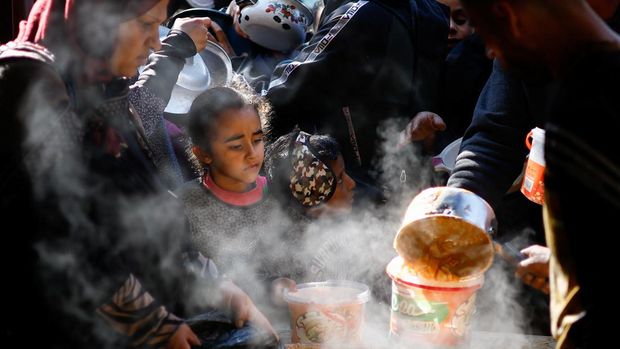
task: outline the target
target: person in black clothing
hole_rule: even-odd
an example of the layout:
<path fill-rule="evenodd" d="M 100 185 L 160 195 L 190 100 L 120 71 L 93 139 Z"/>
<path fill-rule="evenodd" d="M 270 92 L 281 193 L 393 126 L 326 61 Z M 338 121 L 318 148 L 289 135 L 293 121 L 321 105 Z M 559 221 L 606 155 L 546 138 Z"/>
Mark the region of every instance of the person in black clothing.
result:
<path fill-rule="evenodd" d="M 424 0 L 365 0 L 344 4 L 320 20 L 322 24 L 312 39 L 292 61 L 286 61 L 277 66 L 272 77 L 267 94 L 275 113 L 268 123 L 267 134 L 270 141 L 291 131 L 296 124 L 302 130 L 312 133 L 330 134 L 341 146 L 346 166 L 358 184 L 358 190 L 368 188 L 368 184 L 379 187 L 394 179 L 381 180 L 383 168 L 379 162 L 383 153 L 381 133 L 390 121 L 401 131 L 419 112 L 435 110 L 436 106 L 441 65 L 445 58 L 448 33 L 448 8 L 434 1 Z M 396 177 L 405 171 L 411 179 L 419 168 L 410 168 L 402 161 L 396 161 Z M 434 119 L 435 115 L 426 114 L 425 118 Z M 444 128 L 443 123 L 432 127 Z"/>
<path fill-rule="evenodd" d="M 501 205 L 502 198 L 509 190 L 523 168 L 524 161 L 528 153 L 524 143 L 527 134 L 534 127 L 544 128 L 544 117 L 545 107 L 550 91 L 550 80 L 548 74 L 526 78 L 502 67 L 498 60 L 494 60 L 492 72 L 481 93 L 474 111 L 473 119 L 464 136 L 457 162 L 447 185 L 470 190 L 481 196 L 495 209 Z M 589 5 L 617 32 L 620 27 L 620 12 L 618 7 L 620 1 L 588 0 Z"/>
<path fill-rule="evenodd" d="M 608 277 L 616 271 L 607 261 L 615 252 L 616 247 L 597 238 L 596 234 L 608 231 L 620 213 L 620 155 L 610 144 L 620 129 L 620 105 L 617 97 L 620 92 L 617 82 L 620 77 L 620 37 L 601 20 L 585 1 L 534 0 L 526 2 L 508 0 L 462 1 L 464 5 L 478 31 L 486 41 L 489 52 L 508 70 L 527 76 L 539 75 L 546 72 L 554 81 L 542 117 L 546 131 L 545 156 L 546 161 L 544 218 L 546 240 L 551 251 L 550 262 L 550 284 L 552 332 L 558 341 L 557 348 L 599 348 L 604 346 L 613 325 L 608 322 L 609 301 L 614 295 L 607 285 Z M 593 115 L 600 122 L 588 122 Z"/>
<path fill-rule="evenodd" d="M 185 307 L 180 286 L 193 287 L 185 283 L 182 253 L 186 251 L 184 222 L 180 207 L 159 180 L 148 143 L 138 116 L 128 100 L 129 88 L 127 77 L 135 75 L 138 65 L 144 64 L 150 49 L 159 50 L 158 25 L 165 19 L 167 0 L 81 0 L 39 0 L 35 4 L 27 21 L 21 23 L 19 36 L 13 41 L 0 47 L 0 111 L 4 122 L 0 134 L 0 220 L 16 232 L 6 235 L 0 262 L 3 277 L 12 284 L 3 288 L 3 298 L 7 300 L 3 313 L 0 339 L 5 346 L 29 345 L 52 348 L 147 347 L 187 347 L 200 343 L 190 327 L 179 317 Z M 241 320 L 246 320 L 253 305 L 246 294 L 227 284 L 223 293 L 224 301 L 235 303 Z"/>
<path fill-rule="evenodd" d="M 504 69 L 496 59 L 491 74 L 481 94 L 475 109 L 472 122 L 465 134 L 458 159 L 447 185 L 471 190 L 489 202 L 496 212 L 500 226 L 498 238 L 503 241 L 511 240 L 524 231 L 533 232 L 533 236 L 519 237 L 523 248 L 527 243 L 545 245 L 541 207 L 525 199 L 514 186 L 521 170 L 528 151 L 524 144 L 524 140 L 529 131 L 535 127 L 544 128 L 545 105 L 552 89 L 548 73 L 534 78 L 524 78 Z M 620 1 L 589 0 L 588 3 L 609 26 L 617 32 L 620 28 Z M 530 261 L 525 261 L 519 268 L 519 274 L 526 275 L 530 272 L 537 276 L 538 263 L 534 263 L 534 270 L 527 271 Z M 528 284 L 548 287 L 538 278 L 522 280 Z M 538 275 L 544 279 L 546 275 Z M 529 249 L 525 253 L 529 256 Z"/>

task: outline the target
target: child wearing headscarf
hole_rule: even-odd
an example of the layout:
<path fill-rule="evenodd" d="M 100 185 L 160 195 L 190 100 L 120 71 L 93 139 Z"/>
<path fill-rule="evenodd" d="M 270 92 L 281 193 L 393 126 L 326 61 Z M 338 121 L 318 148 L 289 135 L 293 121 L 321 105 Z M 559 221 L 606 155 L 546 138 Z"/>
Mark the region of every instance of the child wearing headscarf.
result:
<path fill-rule="evenodd" d="M 323 223 L 346 216 L 351 211 L 354 195 L 355 182 L 346 172 L 339 144 L 329 135 L 312 135 L 297 129 L 277 139 L 277 140 L 268 146 L 265 164 L 272 192 L 292 222 L 291 228 L 283 232 L 278 250 L 291 251 L 286 255 L 278 256 L 282 259 L 277 263 L 287 265 L 288 269 L 281 272 L 280 278 L 272 283 L 272 295 L 277 304 L 280 289 L 294 287 L 295 281 L 306 280 L 315 281 L 309 262 L 313 259 L 308 254 L 306 232 L 311 224 L 319 221 Z"/>
<path fill-rule="evenodd" d="M 291 214 L 308 218 L 317 218 L 323 215 L 337 215 L 350 212 L 353 202 L 355 182 L 346 172 L 339 145 L 332 136 L 322 135 L 312 135 L 297 129 L 281 137 L 268 147 L 267 152 L 266 169 L 275 194 L 282 203 L 292 208 Z"/>

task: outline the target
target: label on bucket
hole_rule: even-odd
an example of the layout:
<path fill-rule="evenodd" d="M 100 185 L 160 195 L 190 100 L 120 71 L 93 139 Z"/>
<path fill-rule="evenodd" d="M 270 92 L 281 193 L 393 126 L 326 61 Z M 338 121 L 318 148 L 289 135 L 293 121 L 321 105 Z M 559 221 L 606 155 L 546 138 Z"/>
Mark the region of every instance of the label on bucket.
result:
<path fill-rule="evenodd" d="M 426 334 L 439 332 L 439 324 L 443 322 L 447 317 L 449 311 L 447 303 L 441 302 L 432 302 L 422 299 L 416 299 L 394 293 L 392 295 L 392 311 L 395 318 L 396 322 L 409 331 Z"/>
<path fill-rule="evenodd" d="M 530 200 L 534 202 L 542 205 L 544 201 L 544 173 L 545 167 L 538 163 L 530 159 L 528 160 L 522 185 L 521 192 Z"/>
<path fill-rule="evenodd" d="M 360 321 L 359 314 L 351 309 L 342 308 L 335 311 L 326 310 L 306 312 L 296 318 L 295 323 L 295 333 L 301 343 L 314 344 L 332 342 L 345 342 L 359 340 Z"/>
<path fill-rule="evenodd" d="M 393 282 L 390 327 L 390 335 L 398 341 L 408 342 L 412 341 L 443 346 L 454 346 L 466 341 L 469 329 L 470 320 L 475 308 L 476 291 L 480 285 L 461 288 L 456 287 L 452 288 L 416 286 Z"/>

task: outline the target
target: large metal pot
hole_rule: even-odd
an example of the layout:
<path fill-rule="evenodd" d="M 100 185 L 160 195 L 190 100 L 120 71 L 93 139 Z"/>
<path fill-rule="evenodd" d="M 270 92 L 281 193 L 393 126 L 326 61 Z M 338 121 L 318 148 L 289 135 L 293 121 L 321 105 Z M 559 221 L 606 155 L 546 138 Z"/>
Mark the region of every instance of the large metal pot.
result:
<path fill-rule="evenodd" d="M 420 277 L 436 280 L 449 281 L 478 276 L 490 267 L 494 253 L 491 237 L 496 230 L 497 225 L 495 215 L 488 203 L 474 193 L 463 189 L 447 187 L 435 187 L 424 190 L 413 199 L 407 210 L 401 226 L 394 240 L 394 246 L 397 251 Z"/>

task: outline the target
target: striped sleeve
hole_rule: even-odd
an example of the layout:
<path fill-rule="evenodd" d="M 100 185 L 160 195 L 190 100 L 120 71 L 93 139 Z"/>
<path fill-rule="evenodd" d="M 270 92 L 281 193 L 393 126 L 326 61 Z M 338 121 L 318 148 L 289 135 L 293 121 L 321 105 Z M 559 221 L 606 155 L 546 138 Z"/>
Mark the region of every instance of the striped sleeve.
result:
<path fill-rule="evenodd" d="M 169 312 L 161 305 L 144 289 L 139 281 L 134 275 L 130 275 L 113 296 L 110 301 L 100 306 L 97 310 L 98 314 L 103 317 L 108 324 L 118 332 L 127 336 L 131 344 L 135 346 L 148 345 L 157 348 L 165 346 L 182 321 L 173 314 Z"/>

